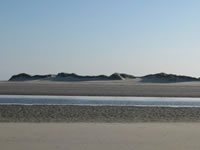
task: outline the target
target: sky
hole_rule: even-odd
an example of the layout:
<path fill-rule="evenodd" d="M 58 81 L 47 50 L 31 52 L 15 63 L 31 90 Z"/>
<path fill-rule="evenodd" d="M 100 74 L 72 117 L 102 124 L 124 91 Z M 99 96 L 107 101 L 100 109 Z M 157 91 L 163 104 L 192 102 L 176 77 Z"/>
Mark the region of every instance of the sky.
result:
<path fill-rule="evenodd" d="M 200 61 L 200 0 L 100 0 L 0 0 L 0 80 L 8 80 L 12 75 L 24 72 L 30 74 L 56 74 L 59 72 L 76 73 L 82 75 L 95 75 L 102 74 L 109 75 L 115 72 L 126 73 L 140 76 L 152 73 L 157 73 L 162 72 L 200 77 L 200 71 L 199 67 Z"/>

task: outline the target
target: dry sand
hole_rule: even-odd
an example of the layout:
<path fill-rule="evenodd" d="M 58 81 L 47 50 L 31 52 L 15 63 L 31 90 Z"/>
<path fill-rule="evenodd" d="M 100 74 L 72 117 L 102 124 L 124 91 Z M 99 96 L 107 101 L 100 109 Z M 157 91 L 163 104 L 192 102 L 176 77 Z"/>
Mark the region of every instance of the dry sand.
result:
<path fill-rule="evenodd" d="M 200 97 L 200 82 L 193 82 L 171 83 L 148 83 L 140 82 L 136 80 L 125 80 L 121 81 L 96 81 L 74 82 L 55 82 L 45 81 L 39 82 L 41 81 L 27 82 L 0 82 L 0 94 L 19 95 L 72 95 L 80 96 L 78 95 L 87 96 L 144 96 L 167 97 Z"/>
<path fill-rule="evenodd" d="M 3 150 L 13 150 L 11 149 L 20 150 L 134 150 L 170 150 L 168 149 L 177 150 L 199 150 L 200 146 L 200 124 L 196 123 L 146 123 L 122 124 L 114 123 L 116 124 L 98 123 L 67 123 L 69 124 L 61 123 L 4 123 L 0 123 L 0 148 Z"/>

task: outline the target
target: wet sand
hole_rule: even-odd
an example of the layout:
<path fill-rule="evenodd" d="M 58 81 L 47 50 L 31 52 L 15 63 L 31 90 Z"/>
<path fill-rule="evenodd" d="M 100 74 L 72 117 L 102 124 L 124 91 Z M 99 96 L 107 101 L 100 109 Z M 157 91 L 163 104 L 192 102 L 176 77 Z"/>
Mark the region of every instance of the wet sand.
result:
<path fill-rule="evenodd" d="M 125 80 L 121 81 L 96 81 L 74 82 L 54 82 L 46 81 L 38 82 L 40 81 L 28 82 L 0 82 L 0 93 L 1 95 L 5 94 L 10 95 L 52 95 L 85 96 L 142 96 L 165 97 L 200 97 L 200 82 L 192 82 L 170 83 L 151 83 L 139 82 L 136 80 Z"/>
<path fill-rule="evenodd" d="M 69 122 L 67 123 L 74 122 L 105 122 L 110 123 L 119 122 L 123 123 L 128 122 L 128 123 L 137 122 L 200 122 L 200 107 L 187 107 L 183 108 L 173 107 L 145 107 L 123 106 L 84 106 L 62 105 L 0 105 L 0 122 Z"/>
<path fill-rule="evenodd" d="M 1 149 L 5 150 L 9 150 L 13 149 L 18 150 L 48 150 L 66 150 L 100 150 L 104 149 L 115 150 L 134 150 L 132 149 L 141 150 L 167 150 L 171 149 L 182 150 L 199 150 L 200 144 L 199 140 L 200 138 L 200 124 L 196 123 L 129 123 L 131 124 L 123 123 L 124 124 L 118 123 L 67 123 L 68 124 L 62 123 L 0 123 L 0 141 Z"/>

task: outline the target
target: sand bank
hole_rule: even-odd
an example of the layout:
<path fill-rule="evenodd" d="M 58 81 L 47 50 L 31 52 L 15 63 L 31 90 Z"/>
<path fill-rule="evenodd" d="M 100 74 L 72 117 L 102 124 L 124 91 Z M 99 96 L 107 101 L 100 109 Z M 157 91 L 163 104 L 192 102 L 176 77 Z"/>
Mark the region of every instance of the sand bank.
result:
<path fill-rule="evenodd" d="M 143 96 L 166 97 L 200 97 L 200 82 L 193 82 L 171 83 L 146 83 L 138 82 L 134 80 L 125 80 L 121 81 L 116 81 L 82 82 L 52 82 L 46 81 L 40 82 L 36 81 L 32 82 L 0 82 L 0 94 L 17 95 L 63 95 L 74 96 L 72 95 L 79 96 Z"/>

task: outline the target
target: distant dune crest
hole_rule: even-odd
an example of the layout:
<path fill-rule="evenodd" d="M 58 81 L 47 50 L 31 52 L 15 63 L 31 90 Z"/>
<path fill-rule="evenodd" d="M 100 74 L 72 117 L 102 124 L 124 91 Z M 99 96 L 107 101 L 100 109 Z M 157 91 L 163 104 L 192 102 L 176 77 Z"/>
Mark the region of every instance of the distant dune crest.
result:
<path fill-rule="evenodd" d="M 56 75 L 50 75 L 52 74 L 46 75 L 36 75 L 32 76 L 28 74 L 24 73 L 20 73 L 22 74 L 14 75 L 8 80 L 11 81 L 24 81 L 41 80 L 58 81 L 82 81 L 103 80 L 120 80 L 131 79 L 135 79 L 136 77 L 131 75 L 125 74 L 115 73 L 109 76 L 104 75 L 92 76 L 84 76 L 78 75 L 74 73 L 59 73 Z"/>
<path fill-rule="evenodd" d="M 196 81 L 200 81 L 200 79 L 198 78 L 187 76 L 171 74 L 162 73 L 152 74 L 140 77 L 138 77 L 131 75 L 123 73 L 113 73 L 112 75 L 108 76 L 104 75 L 90 76 L 84 76 L 78 75 L 74 73 L 67 73 L 61 72 L 63 73 L 59 73 L 56 75 L 49 74 L 47 75 L 32 75 L 34 76 L 25 73 L 21 73 L 17 75 L 13 75 L 9 80 L 10 81 L 32 81 L 37 80 L 56 81 L 90 81 L 117 80 L 137 79 L 142 82 L 165 82 L 183 82 Z"/>
<path fill-rule="evenodd" d="M 200 81 L 200 79 L 198 78 L 188 76 L 180 75 L 170 74 L 162 73 L 158 73 L 156 74 L 152 74 L 141 77 L 142 78 L 142 82 L 183 82 L 196 81 Z"/>

